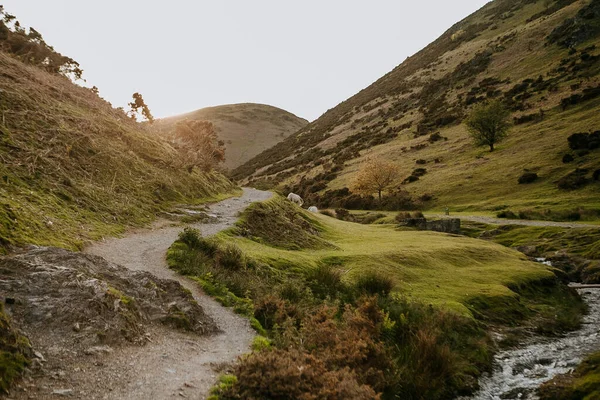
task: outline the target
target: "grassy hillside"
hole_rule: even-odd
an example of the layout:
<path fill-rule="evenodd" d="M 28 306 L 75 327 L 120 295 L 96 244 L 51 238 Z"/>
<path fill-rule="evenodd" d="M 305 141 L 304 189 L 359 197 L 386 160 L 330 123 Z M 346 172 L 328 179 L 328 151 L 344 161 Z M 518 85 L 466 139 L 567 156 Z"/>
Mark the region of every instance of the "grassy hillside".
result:
<path fill-rule="evenodd" d="M 596 0 L 559 0 L 548 2 L 540 0 L 495 0 L 451 28 L 434 42 L 367 88 L 332 109 L 297 133 L 236 169 L 233 174 L 236 179 L 258 185 L 286 185 L 307 197 L 349 186 L 360 164 L 367 157 L 380 157 L 395 161 L 402 171 L 397 187 L 408 191 L 414 196 L 430 195 L 434 199 L 425 204 L 429 208 L 449 207 L 460 210 L 495 210 L 510 207 L 516 210 L 527 208 L 553 209 L 585 207 L 599 209 L 600 184 L 591 175 L 600 168 L 599 149 L 569 149 L 567 138 L 574 133 L 600 131 L 600 2 Z M 474 147 L 463 122 L 473 106 L 489 99 L 500 99 L 511 111 L 514 124 L 507 139 L 491 154 L 485 147 Z M 518 185 L 518 178 L 526 171 L 538 173 L 539 180 L 527 185 Z M 559 180 L 578 170 L 565 181 L 580 180 L 570 188 L 559 188 Z M 401 183 L 417 168 L 425 168 L 412 183 Z M 573 155 L 574 160 L 563 164 L 565 154 Z"/>
<path fill-rule="evenodd" d="M 204 108 L 190 113 L 158 120 L 157 126 L 160 130 L 171 129 L 176 122 L 186 119 L 195 120 L 206 120 L 215 124 L 219 138 L 225 142 L 226 154 L 225 167 L 231 169 L 238 167 L 263 151 L 273 146 L 307 125 L 308 121 L 284 110 L 268 105 L 248 103 L 243 103 Z"/>
<path fill-rule="evenodd" d="M 60 246 L 71 249 L 79 247 L 86 241 L 122 231 L 126 226 L 142 224 L 152 220 L 157 212 L 175 202 L 195 202 L 235 190 L 234 186 L 220 174 L 189 173 L 172 168 L 177 156 L 176 151 L 165 142 L 150 134 L 144 126 L 132 121 L 90 90 L 76 85 L 61 75 L 48 73 L 37 67 L 26 65 L 9 55 L 0 52 L 0 208 L 0 249 L 28 243 Z"/>
<path fill-rule="evenodd" d="M 445 399 L 467 394 L 477 387 L 477 377 L 491 367 L 494 345 L 485 331 L 491 327 L 508 339 L 532 331 L 553 334 L 578 327 L 583 306 L 575 292 L 560 284 L 551 270 L 543 265 L 528 261 L 522 254 L 497 244 L 455 235 L 399 229 L 383 225 L 361 225 L 306 212 L 280 197 L 251 205 L 243 214 L 237 226 L 208 240 L 191 230 L 186 230 L 168 252 L 170 267 L 197 280 L 207 292 L 223 303 L 252 318 L 254 328 L 270 338 L 256 344 L 255 353 L 239 362 L 234 371 L 237 378 L 217 389 L 220 399 L 251 398 L 277 398 L 279 393 L 293 393 L 292 397 L 351 388 L 356 393 L 369 388 L 373 393 L 363 396 L 338 395 L 330 398 L 375 398 L 374 393 L 381 393 L 383 399 Z M 289 364 L 317 372 L 320 377 L 300 374 Z"/>

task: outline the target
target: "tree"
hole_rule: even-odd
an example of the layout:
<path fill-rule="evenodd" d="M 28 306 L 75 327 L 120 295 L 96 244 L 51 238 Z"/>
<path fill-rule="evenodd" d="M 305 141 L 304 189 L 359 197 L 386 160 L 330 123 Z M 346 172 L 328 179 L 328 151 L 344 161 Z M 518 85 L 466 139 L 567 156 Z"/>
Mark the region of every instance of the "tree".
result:
<path fill-rule="evenodd" d="M 187 169 L 191 173 L 194 167 L 198 167 L 205 172 L 209 172 L 219 164 L 225 160 L 225 151 L 224 142 L 219 140 L 216 131 L 214 124 L 208 121 L 194 120 L 196 121 L 185 120 L 177 123 L 174 131 L 170 136 L 171 141 L 180 153 L 179 161 L 181 166 Z"/>
<path fill-rule="evenodd" d="M 470 133 L 477 145 L 485 145 L 490 147 L 490 152 L 494 151 L 494 145 L 506 137 L 510 126 L 508 119 L 510 112 L 499 100 L 495 100 L 475 107 L 468 117 L 465 122 Z"/>
<path fill-rule="evenodd" d="M 377 158 L 369 158 L 361 166 L 356 176 L 352 185 L 352 190 L 361 193 L 369 195 L 374 192 L 378 192 L 378 198 L 381 203 L 382 192 L 392 186 L 397 180 L 399 175 L 399 171 L 397 165 L 391 162 Z"/>
<path fill-rule="evenodd" d="M 130 108 L 129 115 L 131 118 L 135 120 L 137 116 L 141 114 L 149 123 L 154 123 L 154 118 L 151 113 L 141 94 L 137 92 L 132 95 L 133 101 L 127 104 Z"/>

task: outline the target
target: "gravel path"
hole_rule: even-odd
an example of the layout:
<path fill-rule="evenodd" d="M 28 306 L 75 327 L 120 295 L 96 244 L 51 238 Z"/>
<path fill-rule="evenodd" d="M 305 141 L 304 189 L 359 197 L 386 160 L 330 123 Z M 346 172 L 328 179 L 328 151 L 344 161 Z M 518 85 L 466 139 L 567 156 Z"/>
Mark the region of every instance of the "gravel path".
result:
<path fill-rule="evenodd" d="M 504 219 L 480 216 L 466 216 L 464 215 L 448 216 L 440 214 L 427 214 L 426 217 L 441 218 L 457 218 L 470 221 L 488 224 L 499 225 L 513 225 L 530 226 L 551 227 L 574 228 L 599 228 L 599 225 L 578 223 L 566 222 L 543 221 L 537 220 L 526 220 Z"/>
<path fill-rule="evenodd" d="M 216 322 L 222 333 L 209 337 L 200 337 L 175 331 L 158 326 L 152 329 L 151 342 L 142 347 L 124 347 L 101 358 L 100 365 L 73 367 L 72 382 L 82 382 L 82 388 L 74 388 L 73 392 L 83 394 L 90 399 L 157 399 L 178 398 L 205 399 L 211 386 L 216 382 L 219 367 L 235 361 L 237 357 L 247 352 L 255 334 L 246 320 L 220 305 L 204 294 L 194 282 L 168 269 L 165 260 L 165 255 L 168 248 L 176 239 L 182 227 L 165 227 L 152 230 L 141 230 L 118 239 L 112 239 L 96 243 L 85 249 L 86 252 L 101 256 L 114 263 L 120 264 L 134 270 L 145 270 L 161 278 L 176 280 L 192 292 L 195 298 L 209 316 Z M 218 222 L 211 224 L 193 224 L 204 236 L 213 235 L 233 225 L 237 219 L 238 213 L 253 202 L 265 200 L 271 197 L 271 193 L 252 189 L 245 189 L 241 197 L 228 199 L 211 206 L 209 212 L 218 216 Z"/>

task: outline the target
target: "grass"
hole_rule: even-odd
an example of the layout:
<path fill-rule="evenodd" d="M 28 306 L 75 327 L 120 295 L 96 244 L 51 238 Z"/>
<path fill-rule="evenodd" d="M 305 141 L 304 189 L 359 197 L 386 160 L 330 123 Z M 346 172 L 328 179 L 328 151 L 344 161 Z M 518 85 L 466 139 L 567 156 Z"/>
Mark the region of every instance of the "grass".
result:
<path fill-rule="evenodd" d="M 104 237 L 117 235 L 129 227 L 147 224 L 159 213 L 181 203 L 198 203 L 221 198 L 236 191 L 235 185 L 218 173 L 189 173 L 176 168 L 177 153 L 169 144 L 152 133 L 143 125 L 134 122 L 88 89 L 77 86 L 64 77 L 50 74 L 18 61 L 0 52 L 0 84 L 3 90 L 0 102 L 0 251 L 6 251 L 12 246 L 20 246 L 25 244 L 50 245 L 79 250 L 86 242 Z"/>
<path fill-rule="evenodd" d="M 530 262 L 518 252 L 492 243 L 465 237 L 428 232 L 400 231 L 386 225 L 362 225 L 306 212 L 278 196 L 263 203 L 251 205 L 242 215 L 237 226 L 210 239 L 201 238 L 198 232 L 184 231 L 169 251 L 168 260 L 171 267 L 197 280 L 206 291 L 222 303 L 251 318 L 261 334 L 270 338 L 269 343 L 259 338 L 254 354 L 236 365 L 236 375 L 245 377 L 229 387 L 219 389 L 220 399 L 236 398 L 231 393 L 274 393 L 281 384 L 296 386 L 293 371 L 279 370 L 264 380 L 256 381 L 254 367 L 275 362 L 285 365 L 297 359 L 312 360 L 331 373 L 339 373 L 338 350 L 347 355 L 387 348 L 383 359 L 373 353 L 360 360 L 372 360 L 367 373 L 362 362 L 348 362 L 357 384 L 369 384 L 387 398 L 400 393 L 405 398 L 444 398 L 468 393 L 476 387 L 476 377 L 491 366 L 493 345 L 483 329 L 490 326 L 534 329 L 545 334 L 557 334 L 577 326 L 584 308 L 573 291 L 559 284 L 552 271 L 540 264 Z M 236 256 L 244 265 L 234 269 L 219 264 L 219 253 L 232 246 L 242 250 Z M 368 319 L 375 324 L 366 338 L 352 337 L 361 334 L 354 324 L 364 325 Z M 331 343 L 311 342 L 317 338 L 338 338 Z M 378 378 L 368 382 L 375 370 Z M 254 228 L 250 222 L 257 220 L 261 223 Z M 362 342 L 362 350 L 353 347 Z M 298 244 L 290 247 L 297 236 Z"/>
<path fill-rule="evenodd" d="M 4 310 L 3 303 L 0 303 L 0 393 L 7 393 L 11 385 L 23 372 L 29 364 L 29 358 L 31 355 L 31 345 L 26 337 L 22 336 L 11 324 L 11 322 Z"/>
<path fill-rule="evenodd" d="M 308 121 L 284 110 L 263 104 L 242 103 L 205 108 L 181 115 L 158 120 L 156 126 L 159 131 L 172 128 L 176 122 L 186 119 L 197 120 L 206 120 L 214 123 L 218 131 L 219 139 L 224 141 L 226 145 L 226 158 L 224 166 L 229 169 L 235 168 L 264 150 L 279 142 L 306 125 Z"/>
<path fill-rule="evenodd" d="M 426 205 L 433 211 L 449 206 L 452 211 L 489 212 L 504 206 L 513 210 L 552 211 L 560 212 L 578 208 L 599 210 L 598 181 L 576 190 L 559 190 L 556 182 L 576 168 L 588 168 L 591 172 L 600 168 L 598 149 L 567 164 L 562 163 L 563 154 L 570 153 L 566 138 L 573 133 L 598 130 L 600 99 L 595 99 L 564 110 L 560 106 L 560 100 L 581 90 L 570 87 L 584 81 L 582 87 L 597 85 L 600 81 L 598 62 L 560 77 L 555 71 L 567 56 L 576 61 L 582 53 L 570 57 L 568 49 L 547 43 L 546 38 L 551 31 L 589 2 L 576 2 L 550 15 L 527 23 L 527 19 L 544 9 L 543 0 L 532 2 L 492 2 L 454 26 L 434 42 L 373 84 L 339 105 L 276 147 L 261 154 L 235 171 L 235 177 L 242 180 L 290 187 L 296 194 L 305 182 L 319 175 L 327 176 L 314 185 L 320 192 L 350 187 L 361 163 L 369 156 L 394 161 L 402 172 L 397 186 L 417 167 L 427 168 L 428 173 L 415 182 L 401 186 L 416 197 L 427 193 L 435 198 Z M 465 100 L 469 91 L 488 77 L 502 81 L 496 85 L 501 97 L 524 79 L 536 79 L 541 76 L 546 80 L 556 79 L 554 87 L 537 92 L 530 89 L 522 111 L 514 111 L 513 117 L 545 110 L 543 121 L 513 125 L 506 140 L 492 153 L 474 145 L 463 123 L 441 126 L 433 130 L 448 139 L 429 144 L 427 136 L 418 136 L 416 127 L 420 122 L 435 123 L 435 117 L 424 121 L 424 109 L 435 108 L 423 88 L 439 79 L 437 97 L 445 99 L 448 108 L 456 111 L 460 123 L 470 109 Z M 488 68 L 458 80 L 453 74 L 459 65 L 470 60 L 478 51 L 488 52 L 494 50 Z M 449 39 L 455 32 L 482 23 L 484 29 L 469 40 L 458 43 Z M 528 185 L 519 185 L 517 181 L 525 169 L 538 174 L 540 180 Z M 366 145 L 369 139 L 391 130 L 398 135 L 382 143 Z M 578 51 L 594 45 L 591 55 L 599 55 L 600 38 L 596 37 L 577 46 Z M 312 190 L 303 188 L 301 194 L 311 196 Z M 365 106 L 379 104 L 370 111 L 364 111 Z M 416 160 L 424 160 L 426 164 L 416 165 Z M 411 126 L 400 128 L 407 122 L 413 122 Z M 355 139 L 339 145 L 349 137 Z"/>
<path fill-rule="evenodd" d="M 554 275 L 547 268 L 531 262 L 519 253 L 495 244 L 474 239 L 431 232 L 397 231 L 394 227 L 382 225 L 361 225 L 343 221 L 320 215 L 304 215 L 324 228 L 320 238 L 330 243 L 332 248 L 303 251 L 290 250 L 274 247 L 245 238 L 234 236 L 229 232 L 219 234 L 220 239 L 235 243 L 250 257 L 273 266 L 279 270 L 300 272 L 306 269 L 315 269 L 322 264 L 335 264 L 342 273 L 342 280 L 355 283 L 366 272 L 373 272 L 393 277 L 397 281 L 393 291 L 406 297 L 457 311 L 464 315 L 472 315 L 465 303 L 473 297 L 484 296 L 518 297 L 507 285 L 546 279 Z M 282 200 L 272 200 L 266 203 L 275 208 Z M 248 212 L 252 213 L 252 205 Z"/>
<path fill-rule="evenodd" d="M 541 386 L 538 393 L 541 400 L 592 400 L 600 398 L 600 353 L 595 353 L 584 360 L 571 374 L 561 375 L 547 382 Z"/>

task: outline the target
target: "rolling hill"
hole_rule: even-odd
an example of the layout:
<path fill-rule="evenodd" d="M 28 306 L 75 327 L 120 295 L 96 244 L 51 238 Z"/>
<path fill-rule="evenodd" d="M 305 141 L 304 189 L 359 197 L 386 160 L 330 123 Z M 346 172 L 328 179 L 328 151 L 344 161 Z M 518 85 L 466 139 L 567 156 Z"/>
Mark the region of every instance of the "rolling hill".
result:
<path fill-rule="evenodd" d="M 219 138 L 225 142 L 226 150 L 226 159 L 224 164 L 226 168 L 231 169 L 235 168 L 246 162 L 261 152 L 275 145 L 308 124 L 306 120 L 284 110 L 268 105 L 248 103 L 216 106 L 205 108 L 192 112 L 159 120 L 156 125 L 161 130 L 169 130 L 179 121 L 187 119 L 192 120 L 206 120 L 215 124 Z"/>
<path fill-rule="evenodd" d="M 154 219 L 157 212 L 167 209 L 173 203 L 194 202 L 235 190 L 235 186 L 225 177 L 217 173 L 202 174 L 196 171 L 192 173 L 176 168 L 178 152 L 165 141 L 152 134 L 145 125 L 133 121 L 121 110 L 116 109 L 91 90 L 74 84 L 66 77 L 20 61 L 14 54 L 0 52 L 0 215 L 0 253 L 13 246 L 29 244 L 53 245 L 70 249 L 79 248 L 87 241 L 118 233 L 128 226 L 144 224 Z"/>
<path fill-rule="evenodd" d="M 245 184 L 285 187 L 301 194 L 312 202 L 328 206 L 321 200 L 334 194 L 346 194 L 360 164 L 369 156 L 395 161 L 403 173 L 396 187 L 424 200 L 424 208 L 440 208 L 448 205 L 454 210 L 472 210 L 531 209 L 540 212 L 578 208 L 600 210 L 599 181 L 600 156 L 596 144 L 569 147 L 568 137 L 576 133 L 588 133 L 600 130 L 600 0 L 495 0 L 453 26 L 435 41 L 371 85 L 327 112 L 295 134 L 234 170 L 233 177 Z M 463 121 L 473 107 L 490 99 L 499 99 L 510 109 L 514 123 L 506 140 L 492 153 L 481 147 L 474 146 Z M 518 184 L 518 178 L 526 172 L 536 173 L 539 178 L 531 184 Z"/>

